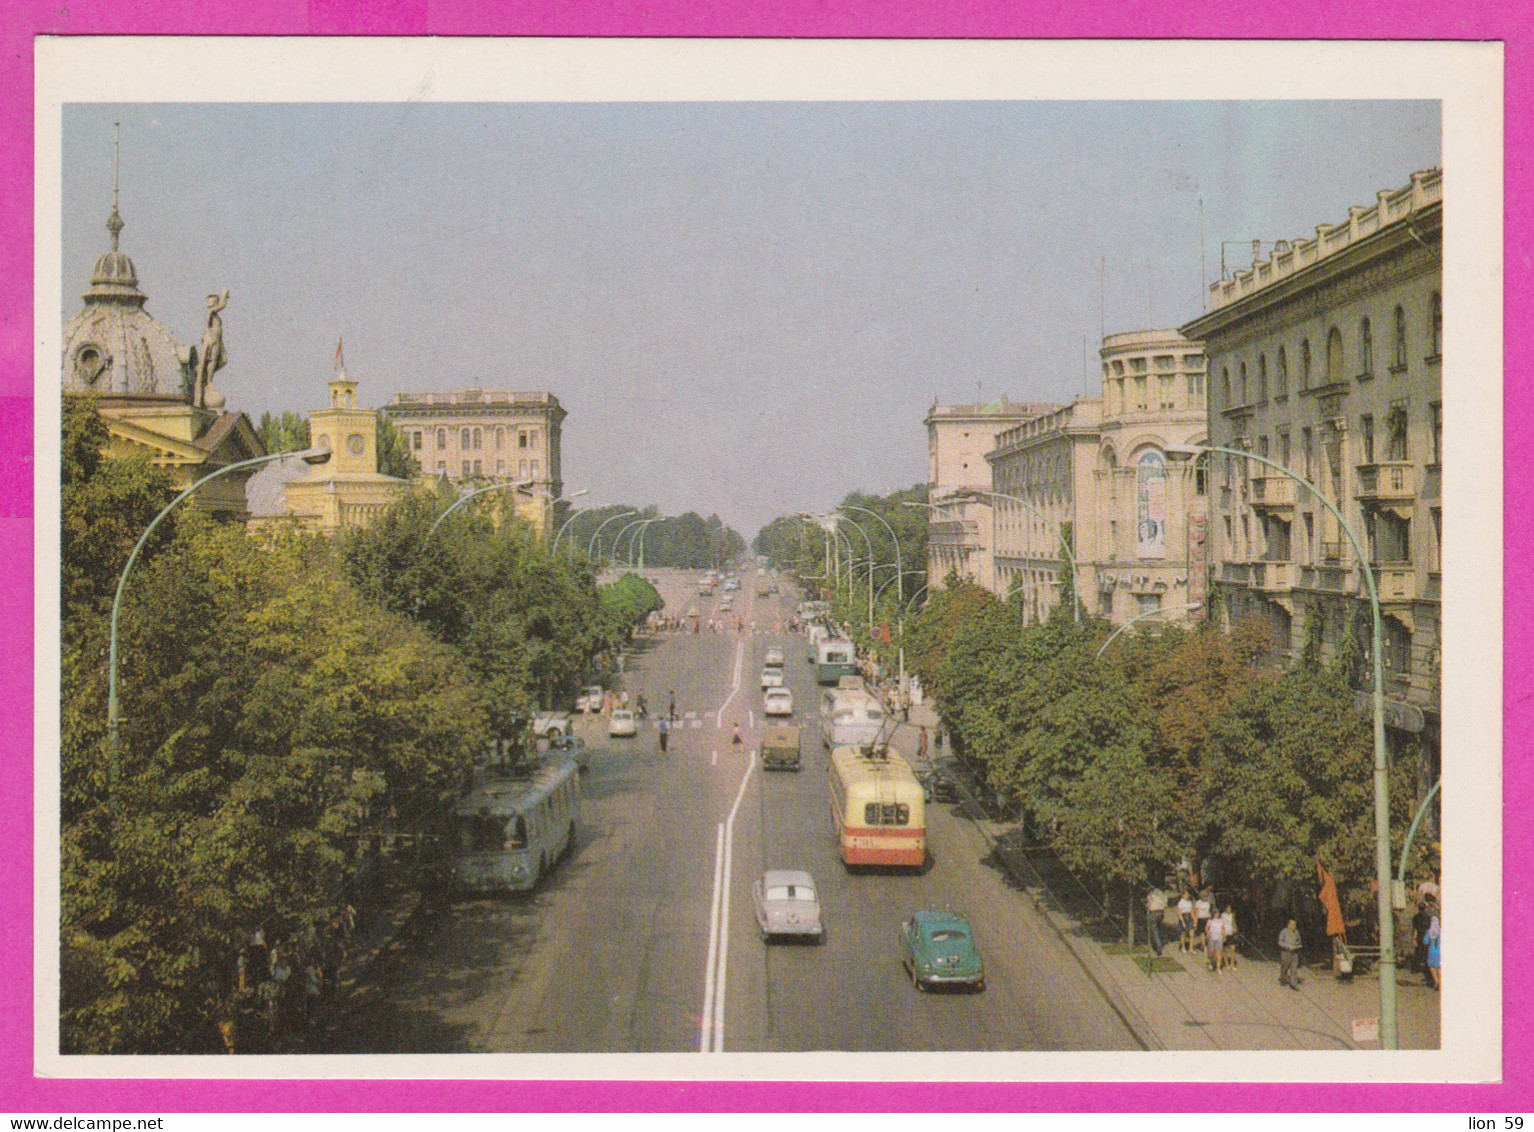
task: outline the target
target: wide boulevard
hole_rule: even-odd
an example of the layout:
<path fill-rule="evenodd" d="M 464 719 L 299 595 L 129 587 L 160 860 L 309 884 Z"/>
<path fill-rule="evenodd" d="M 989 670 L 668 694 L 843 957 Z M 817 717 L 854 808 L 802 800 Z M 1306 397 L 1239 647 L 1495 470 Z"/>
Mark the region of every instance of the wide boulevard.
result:
<path fill-rule="evenodd" d="M 646 636 L 628 656 L 622 688 L 649 701 L 652 721 L 633 739 L 608 739 L 600 716 L 578 724 L 594 749 L 583 786 L 580 842 L 531 897 L 457 900 L 353 1001 L 339 1034 L 345 1052 L 595 1052 L 967 1050 L 1106 1050 L 1138 1048 L 1134 1038 L 1051 929 L 993 866 L 982 833 L 952 803 L 928 805 L 930 864 L 923 872 L 848 872 L 838 857 L 827 796 L 827 757 L 816 726 L 818 694 L 806 638 L 785 632 L 794 596 L 760 596 L 754 571 L 743 572 L 726 633 L 705 626 L 721 597 L 699 597 L 693 574 L 652 570 L 671 613 L 695 609 L 705 621 L 703 631 Z M 983 993 L 917 993 L 900 964 L 896 931 L 911 911 L 945 907 L 969 914 L 988 970 Z M 763 943 L 754 920 L 750 883 L 768 867 L 806 868 L 818 882 L 828 932 L 822 945 Z M 800 772 L 762 772 L 757 750 L 764 727 L 758 679 L 765 650 L 782 647 L 806 757 Z M 674 689 L 679 720 L 667 754 L 660 753 L 653 725 Z M 915 728 L 901 728 L 895 744 L 914 754 Z"/>

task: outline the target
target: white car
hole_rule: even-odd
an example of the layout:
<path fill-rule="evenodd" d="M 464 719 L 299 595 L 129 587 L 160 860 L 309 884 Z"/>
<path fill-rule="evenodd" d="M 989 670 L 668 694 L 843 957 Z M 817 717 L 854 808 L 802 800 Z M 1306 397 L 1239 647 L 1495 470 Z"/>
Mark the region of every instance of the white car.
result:
<path fill-rule="evenodd" d="M 785 662 L 785 655 L 782 649 L 778 647 L 770 647 L 765 651 L 764 658 L 764 666 L 769 667 L 782 668 Z"/>
<path fill-rule="evenodd" d="M 638 727 L 634 711 L 627 709 L 615 709 L 611 715 L 608 727 L 608 736 L 613 737 L 633 737 L 637 735 Z"/>
<path fill-rule="evenodd" d="M 765 716 L 792 716 L 794 711 L 792 694 L 789 689 L 782 687 L 773 687 L 766 690 L 763 696 L 763 710 Z"/>
<path fill-rule="evenodd" d="M 821 909 L 814 882 L 810 874 L 801 870 L 767 870 L 752 886 L 752 895 L 757 921 L 764 940 L 790 936 L 821 942 L 824 935 Z"/>
<path fill-rule="evenodd" d="M 537 713 L 533 718 L 531 726 L 534 735 L 539 738 L 543 738 L 571 733 L 572 724 L 569 713 L 546 711 Z"/>
<path fill-rule="evenodd" d="M 587 687 L 582 690 L 576 701 L 575 711 L 593 713 L 601 710 L 603 705 L 604 691 L 601 686 L 592 685 Z"/>
<path fill-rule="evenodd" d="M 784 683 L 781 667 L 765 667 L 762 671 L 760 677 L 760 686 L 764 691 L 771 688 L 782 688 Z"/>

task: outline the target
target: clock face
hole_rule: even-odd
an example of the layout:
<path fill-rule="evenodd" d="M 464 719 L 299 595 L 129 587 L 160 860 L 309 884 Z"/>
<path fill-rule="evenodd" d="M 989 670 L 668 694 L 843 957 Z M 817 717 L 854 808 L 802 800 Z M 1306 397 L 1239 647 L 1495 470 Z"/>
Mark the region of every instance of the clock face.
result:
<path fill-rule="evenodd" d="M 347 441 L 347 448 L 349 453 L 354 456 L 363 456 L 365 449 L 365 442 L 362 434 L 352 434 Z"/>

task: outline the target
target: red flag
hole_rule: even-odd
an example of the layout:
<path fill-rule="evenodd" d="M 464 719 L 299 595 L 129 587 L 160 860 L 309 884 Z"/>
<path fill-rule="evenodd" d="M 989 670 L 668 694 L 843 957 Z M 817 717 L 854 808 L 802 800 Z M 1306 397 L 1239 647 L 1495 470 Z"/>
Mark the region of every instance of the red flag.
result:
<path fill-rule="evenodd" d="M 1321 888 L 1319 898 L 1327 912 L 1327 923 L 1326 934 L 1330 936 L 1339 935 L 1345 940 L 1345 925 L 1334 878 L 1317 860 L 1316 865 Z"/>
<path fill-rule="evenodd" d="M 334 366 L 336 370 L 340 370 L 344 368 L 342 348 L 342 340 L 338 337 L 338 344 L 334 362 Z"/>
<path fill-rule="evenodd" d="M 887 624 L 881 624 L 876 628 L 875 633 L 876 638 L 886 645 L 892 644 L 891 630 Z"/>

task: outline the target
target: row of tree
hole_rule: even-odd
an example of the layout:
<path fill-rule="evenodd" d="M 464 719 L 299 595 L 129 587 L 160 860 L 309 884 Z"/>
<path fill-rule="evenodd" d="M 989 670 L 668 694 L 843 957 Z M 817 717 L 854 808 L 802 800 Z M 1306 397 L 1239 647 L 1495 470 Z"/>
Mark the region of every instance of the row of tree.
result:
<path fill-rule="evenodd" d="M 1142 886 L 1175 875 L 1180 862 L 1204 871 L 1203 879 L 1257 912 L 1293 905 L 1291 896 L 1315 885 L 1318 861 L 1342 883 L 1350 912 L 1368 924 L 1373 901 L 1366 882 L 1375 875 L 1370 721 L 1358 712 L 1343 670 L 1304 660 L 1286 671 L 1272 664 L 1270 643 L 1261 627 L 1167 629 L 1159 634 L 1120 635 L 1104 648 L 1111 626 L 1094 618 L 1075 626 L 1064 604 L 1045 622 L 1028 624 L 1021 605 L 952 578 L 908 625 L 907 658 L 936 699 L 943 722 L 992 789 L 1015 801 L 1029 829 L 1080 875 L 1096 878 L 1133 899 Z M 1399 854 L 1412 799 L 1414 774 L 1392 774 L 1392 825 Z"/>
<path fill-rule="evenodd" d="M 88 400 L 67 399 L 64 416 L 62 487 L 61 762 L 61 1045 L 68 1052 L 190 1052 L 215 1048 L 213 1008 L 230 987 L 232 958 L 254 929 L 289 938 L 354 897 L 357 876 L 382 838 L 431 845 L 490 739 L 516 740 L 529 711 L 560 702 L 660 604 L 654 589 L 635 577 L 598 588 L 595 566 L 581 557 L 552 557 L 523 523 L 466 507 L 432 530 L 448 501 L 429 492 L 409 496 L 367 530 L 334 540 L 282 524 L 257 531 L 213 522 L 184 505 L 158 527 L 126 586 L 118 630 L 121 742 L 114 752 L 105 732 L 112 599 L 132 546 L 173 494 L 166 477 L 143 461 L 105 458 L 106 428 Z"/>
<path fill-rule="evenodd" d="M 572 515 L 559 543 L 613 561 L 642 563 L 646 566 L 685 569 L 722 568 L 745 551 L 744 539 L 714 514 L 705 519 L 691 510 L 679 516 L 661 516 L 654 505 L 640 509 L 623 503 L 581 510 Z M 652 519 L 641 528 L 637 522 Z"/>

